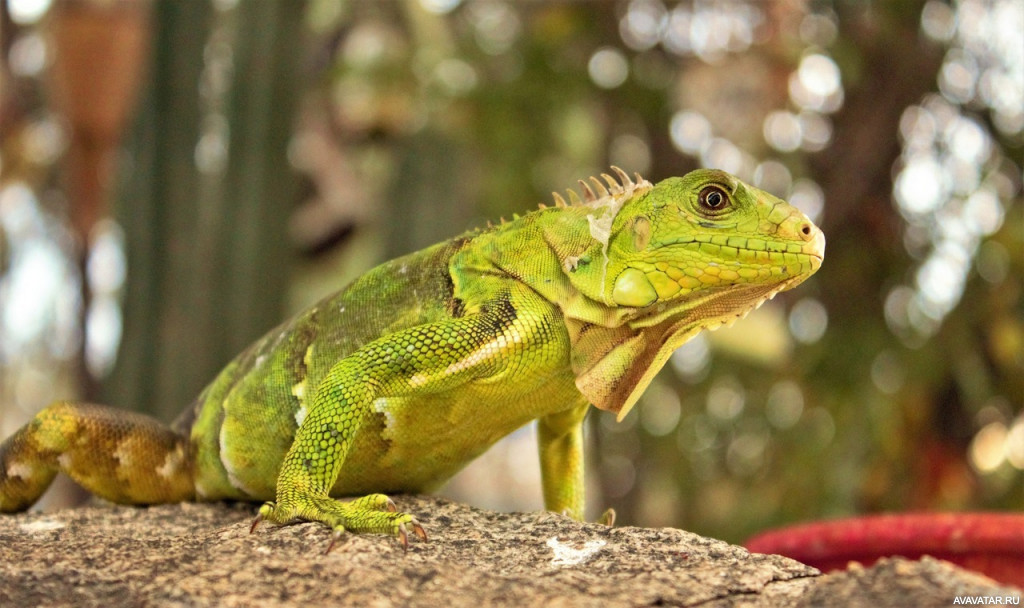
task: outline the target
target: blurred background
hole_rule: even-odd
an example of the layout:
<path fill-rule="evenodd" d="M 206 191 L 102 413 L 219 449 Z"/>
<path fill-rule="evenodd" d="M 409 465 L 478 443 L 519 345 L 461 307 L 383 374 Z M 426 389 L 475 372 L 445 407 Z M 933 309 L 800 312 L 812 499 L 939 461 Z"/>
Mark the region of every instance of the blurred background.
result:
<path fill-rule="evenodd" d="M 271 327 L 379 262 L 534 206 L 613 163 L 655 181 L 700 167 L 722 168 L 802 208 L 828 235 L 827 259 L 819 274 L 727 330 L 704 334 L 679 349 L 623 424 L 595 409 L 588 420 L 590 518 L 613 506 L 624 524 L 680 527 L 735 542 L 768 527 L 792 522 L 881 511 L 1024 508 L 1024 206 L 1021 201 L 1024 130 L 1024 4 L 1018 0 L 873 0 L 518 2 L 498 0 L 151 0 L 0 0 L 0 435 L 6 437 L 52 400 L 78 397 L 173 419 L 231 357 Z M 542 508 L 533 429 L 527 426 L 506 439 L 446 486 L 442 493 L 478 506 L 507 510 Z M 71 501 L 66 484 L 46 500 L 50 508 Z"/>

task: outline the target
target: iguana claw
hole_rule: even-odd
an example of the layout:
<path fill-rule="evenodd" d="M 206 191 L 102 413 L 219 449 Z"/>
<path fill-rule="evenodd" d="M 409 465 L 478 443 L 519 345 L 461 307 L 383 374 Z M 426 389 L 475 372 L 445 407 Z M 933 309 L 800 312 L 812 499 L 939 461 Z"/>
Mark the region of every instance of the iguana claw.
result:
<path fill-rule="evenodd" d="M 403 547 L 403 551 L 406 552 L 408 551 L 408 537 L 406 529 L 404 523 L 398 525 L 398 533 L 400 541 Z"/>
<path fill-rule="evenodd" d="M 266 520 L 273 512 L 275 507 L 275 502 L 265 502 L 259 509 L 257 514 L 250 527 L 249 533 L 252 534 L 262 521 Z"/>
<path fill-rule="evenodd" d="M 416 519 L 412 519 L 408 522 L 412 527 L 412 531 L 425 543 L 428 539 L 426 532 Z M 398 534 L 403 547 L 404 551 L 408 552 L 408 535 L 405 522 L 398 525 Z"/>
<path fill-rule="evenodd" d="M 331 540 L 327 547 L 325 551 L 325 555 L 330 553 L 333 548 L 339 539 L 341 539 L 345 532 L 344 527 L 339 529 L 335 529 L 332 535 Z"/>
<path fill-rule="evenodd" d="M 414 519 L 410 522 L 412 526 L 414 533 L 418 536 L 422 542 L 427 542 L 428 538 L 426 533 L 424 529 L 417 520 Z"/>
<path fill-rule="evenodd" d="M 269 502 L 261 506 L 250 527 L 249 533 L 252 534 L 263 520 L 266 519 L 267 514 L 273 512 L 274 504 L 275 503 Z"/>

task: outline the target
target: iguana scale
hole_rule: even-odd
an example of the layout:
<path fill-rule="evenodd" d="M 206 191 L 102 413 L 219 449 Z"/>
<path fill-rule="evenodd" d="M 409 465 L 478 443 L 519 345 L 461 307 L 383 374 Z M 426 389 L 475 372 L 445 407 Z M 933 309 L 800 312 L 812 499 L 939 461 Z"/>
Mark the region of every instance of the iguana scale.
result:
<path fill-rule="evenodd" d="M 171 428 L 145 416 L 91 404 L 55 402 L 0 445 L 0 513 L 28 509 L 61 470 L 97 496 L 116 502 L 138 504 L 227 499 L 265 501 L 255 522 L 321 521 L 336 532 L 383 532 L 405 538 L 409 529 L 426 538 L 413 516 L 397 512 L 385 493 L 432 491 L 513 429 L 536 419 L 545 507 L 581 520 L 584 514 L 583 419 L 590 405 L 625 416 L 674 349 L 701 330 L 731 323 L 779 292 L 796 286 L 820 268 L 825 237 L 805 216 L 785 202 L 718 170 L 700 170 L 653 185 L 614 168 L 617 179 L 607 175 L 582 183 L 582 199 L 576 192 L 506 223 L 471 232 L 383 264 L 274 329 L 228 364 Z M 333 497 L 366 495 L 344 504 Z"/>

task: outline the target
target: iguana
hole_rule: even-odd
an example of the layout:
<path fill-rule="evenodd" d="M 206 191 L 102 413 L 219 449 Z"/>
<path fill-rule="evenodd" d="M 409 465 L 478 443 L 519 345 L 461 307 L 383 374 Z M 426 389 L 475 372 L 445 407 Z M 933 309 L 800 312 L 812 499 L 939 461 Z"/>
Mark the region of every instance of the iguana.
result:
<path fill-rule="evenodd" d="M 701 330 L 732 323 L 779 292 L 800 284 L 822 265 L 823 233 L 791 205 L 720 170 L 699 170 L 654 184 L 613 167 L 614 174 L 582 181 L 582 194 L 554 195 L 555 203 L 504 223 L 468 233 L 375 267 L 341 290 L 275 328 L 229 363 L 171 428 L 145 416 L 96 405 L 54 402 L 0 446 L 0 512 L 18 512 L 33 504 L 61 470 L 92 493 L 113 502 L 139 504 L 228 499 L 264 501 L 253 524 L 317 520 L 334 530 L 331 545 L 344 531 L 390 533 L 407 545 L 408 530 L 427 538 L 414 516 L 398 512 L 384 493 L 431 491 L 511 431 L 536 419 L 545 507 L 580 520 L 584 516 L 583 421 L 590 405 L 625 416 L 673 351 Z M 348 503 L 332 497 L 364 495 Z"/>

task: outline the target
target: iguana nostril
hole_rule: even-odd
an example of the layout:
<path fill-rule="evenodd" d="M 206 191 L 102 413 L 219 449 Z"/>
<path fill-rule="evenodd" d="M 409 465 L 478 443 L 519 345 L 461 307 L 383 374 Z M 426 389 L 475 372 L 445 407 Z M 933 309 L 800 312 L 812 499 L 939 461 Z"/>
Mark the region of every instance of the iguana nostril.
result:
<path fill-rule="evenodd" d="M 810 224 L 805 223 L 801 227 L 800 232 L 805 236 L 810 236 L 812 231 Z"/>

